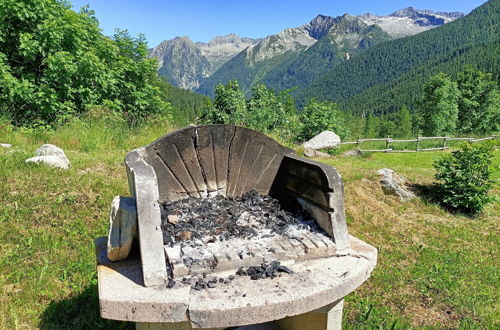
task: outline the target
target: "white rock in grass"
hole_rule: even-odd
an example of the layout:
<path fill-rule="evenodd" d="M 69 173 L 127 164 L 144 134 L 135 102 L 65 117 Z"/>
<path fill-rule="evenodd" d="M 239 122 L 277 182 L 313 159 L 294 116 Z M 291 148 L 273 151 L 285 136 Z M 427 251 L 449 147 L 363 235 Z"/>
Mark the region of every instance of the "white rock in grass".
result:
<path fill-rule="evenodd" d="M 25 161 L 27 163 L 41 163 L 50 166 L 63 169 L 69 169 L 70 163 L 63 150 L 55 145 L 49 144 L 45 144 L 38 148 L 35 152 L 35 157 L 30 158 Z"/>
<path fill-rule="evenodd" d="M 110 261 L 118 261 L 126 259 L 129 255 L 133 240 L 137 231 L 137 215 L 136 202 L 134 198 L 128 197 L 117 196 L 112 200 L 110 215 L 110 228 L 108 236 L 107 251 L 107 256 Z"/>
<path fill-rule="evenodd" d="M 331 131 L 324 131 L 322 132 L 311 139 L 309 141 L 305 142 L 303 146 L 306 148 L 310 148 L 315 150 L 336 147 L 340 145 L 341 141 L 340 137 L 338 135 Z"/>
<path fill-rule="evenodd" d="M 380 180 L 381 185 L 384 192 L 394 194 L 400 197 L 401 200 L 408 200 L 416 197 L 414 193 L 407 187 L 409 183 L 406 178 L 398 174 L 392 170 L 387 168 L 385 168 L 377 171 L 378 174 L 382 175 L 382 178 Z"/>
<path fill-rule="evenodd" d="M 10 144 L 4 143 L 0 143 L 0 147 L 5 148 L 10 148 L 13 146 Z"/>
<path fill-rule="evenodd" d="M 29 164 L 29 163 L 44 164 L 49 166 L 66 170 L 69 169 L 69 162 L 66 157 L 64 159 L 57 156 L 35 156 L 24 161 Z"/>
<path fill-rule="evenodd" d="M 35 152 L 35 156 L 57 156 L 61 158 L 66 158 L 64 151 L 60 148 L 54 145 L 50 144 L 43 144 L 42 146 L 38 148 Z"/>

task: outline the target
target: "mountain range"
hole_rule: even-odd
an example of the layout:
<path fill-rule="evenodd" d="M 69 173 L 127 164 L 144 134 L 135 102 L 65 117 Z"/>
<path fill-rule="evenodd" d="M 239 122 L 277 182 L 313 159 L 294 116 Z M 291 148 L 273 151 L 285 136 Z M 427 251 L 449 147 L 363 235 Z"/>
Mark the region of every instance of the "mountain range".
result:
<path fill-rule="evenodd" d="M 237 79 L 247 93 L 256 81 L 274 84 L 276 88 L 302 87 L 307 85 L 326 69 L 340 61 L 349 59 L 357 52 L 384 41 L 413 35 L 447 23 L 464 16 L 463 13 L 434 12 L 429 10 L 418 10 L 408 6 L 387 16 L 378 16 L 369 13 L 357 16 L 347 14 L 337 17 L 319 15 L 308 23 L 298 27 L 286 29 L 278 33 L 261 39 L 243 38 L 233 34 L 213 38 L 208 43 L 194 42 L 187 37 L 179 37 L 164 41 L 150 50 L 150 55 L 159 59 L 159 74 L 166 76 L 170 83 L 186 89 L 196 90 L 204 94 L 212 95 L 217 84 L 226 82 L 231 79 Z M 308 63 L 315 63 L 311 68 Z M 287 73 L 292 68 L 292 74 Z"/>

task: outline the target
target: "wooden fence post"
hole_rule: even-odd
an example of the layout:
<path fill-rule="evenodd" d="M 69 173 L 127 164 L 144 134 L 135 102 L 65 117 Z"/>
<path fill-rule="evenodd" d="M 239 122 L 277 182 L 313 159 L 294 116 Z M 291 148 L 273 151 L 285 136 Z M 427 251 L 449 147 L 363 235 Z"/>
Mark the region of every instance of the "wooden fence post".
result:
<path fill-rule="evenodd" d="M 420 139 L 418 135 L 417 136 L 416 146 L 416 150 L 417 152 L 419 148 L 419 144 L 420 140 L 418 139 Z"/>

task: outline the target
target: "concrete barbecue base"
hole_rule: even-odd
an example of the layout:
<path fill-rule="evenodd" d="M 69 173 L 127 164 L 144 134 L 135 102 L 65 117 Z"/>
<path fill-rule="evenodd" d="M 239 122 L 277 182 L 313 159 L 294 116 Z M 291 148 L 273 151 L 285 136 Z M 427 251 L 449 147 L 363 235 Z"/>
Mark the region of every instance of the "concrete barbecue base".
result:
<path fill-rule="evenodd" d="M 337 255 L 318 259 L 299 261 L 290 266 L 294 274 L 284 274 L 278 278 L 253 281 L 247 276 L 237 276 L 231 283 L 219 285 L 215 288 L 198 291 L 178 281 L 173 288 L 144 286 L 141 263 L 138 257 L 132 257 L 120 262 L 110 262 L 106 256 L 106 238 L 102 237 L 95 240 L 96 245 L 100 311 L 102 318 L 138 322 L 139 329 L 174 329 L 235 327 L 280 320 L 275 323 L 285 329 L 338 329 L 340 324 L 343 298 L 362 284 L 370 275 L 376 264 L 377 252 L 375 248 L 350 235 L 350 248 Z M 315 325 L 306 320 L 311 317 L 310 312 L 324 314 Z M 309 324 L 312 328 L 302 328 L 299 323 Z"/>

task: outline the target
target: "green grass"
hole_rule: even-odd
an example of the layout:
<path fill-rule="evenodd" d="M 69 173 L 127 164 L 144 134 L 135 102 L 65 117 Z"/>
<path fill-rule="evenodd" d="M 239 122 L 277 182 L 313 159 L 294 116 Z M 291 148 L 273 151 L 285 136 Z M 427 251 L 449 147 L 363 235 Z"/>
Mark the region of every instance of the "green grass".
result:
<path fill-rule="evenodd" d="M 0 329 L 41 328 L 50 329 L 133 328 L 130 323 L 106 321 L 99 317 L 93 238 L 107 234 L 109 206 L 114 195 L 129 195 L 123 159 L 127 151 L 150 142 L 172 129 L 168 124 L 158 122 L 139 129 L 130 130 L 122 122 L 109 119 L 78 121 L 57 130 L 13 130 L 11 126 L 0 123 L 0 142 L 11 143 L 21 152 L 9 154 L 0 148 Z M 345 201 L 350 233 L 377 247 L 379 251 L 378 264 L 369 280 L 346 299 L 344 322 L 345 328 L 498 328 L 499 303 L 498 256 L 498 225 L 499 203 L 491 204 L 476 219 L 450 213 L 420 198 L 403 204 L 396 197 L 384 195 L 377 182 L 376 169 L 390 167 L 419 185 L 432 183 L 433 161 L 446 153 L 440 152 L 406 154 L 370 154 L 359 157 L 336 156 L 326 161 L 341 171 L 345 184 Z M 70 171 L 62 171 L 41 166 L 28 166 L 24 162 L 41 143 L 53 143 L 63 148 L 71 162 Z M 497 150 L 494 164 L 498 168 L 500 161 Z M 500 178 L 497 170 L 494 179 Z M 492 192 L 498 195 L 498 187 Z"/>

